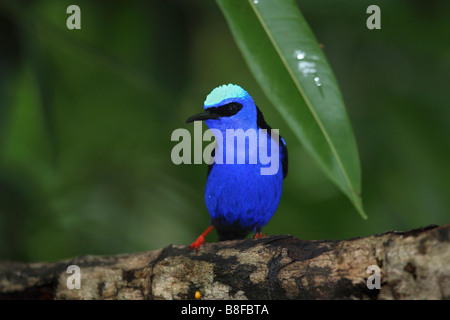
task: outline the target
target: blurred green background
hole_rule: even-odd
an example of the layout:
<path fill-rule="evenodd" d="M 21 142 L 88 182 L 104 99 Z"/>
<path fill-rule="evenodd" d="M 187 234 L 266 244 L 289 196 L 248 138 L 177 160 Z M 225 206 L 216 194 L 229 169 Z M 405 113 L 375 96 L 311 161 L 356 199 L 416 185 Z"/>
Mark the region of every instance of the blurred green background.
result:
<path fill-rule="evenodd" d="M 230 82 L 241 85 L 251 94 L 272 127 L 279 128 L 289 147 L 289 171 L 279 209 L 263 231 L 269 234 L 290 234 L 303 239 L 332 239 L 371 235 L 389 230 L 406 230 L 432 224 L 450 223 L 449 119 L 450 43 L 448 38 L 450 1 L 368 1 L 306 0 L 296 2 L 324 49 L 341 87 L 358 144 L 362 166 L 363 201 L 369 220 L 363 220 L 346 197 L 321 172 L 262 92 L 245 63 L 215 2 L 198 0 L 132 1 L 64 1 L 60 0 L 16 1 L 0 0 L 0 259 L 31 261 L 60 259 L 85 254 L 112 254 L 156 249 L 172 244 L 189 244 L 208 226 L 209 218 L 203 200 L 207 165 L 174 165 L 171 161 L 171 132 L 177 128 L 194 128 L 183 124 L 186 118 L 201 110 L 206 95 L 216 86 Z M 381 30 L 366 29 L 367 7 L 376 3 L 381 9 Z M 81 30 L 68 30 L 66 9 L 71 3 L 81 7 Z M 216 234 L 207 237 L 207 241 L 216 241 Z"/>

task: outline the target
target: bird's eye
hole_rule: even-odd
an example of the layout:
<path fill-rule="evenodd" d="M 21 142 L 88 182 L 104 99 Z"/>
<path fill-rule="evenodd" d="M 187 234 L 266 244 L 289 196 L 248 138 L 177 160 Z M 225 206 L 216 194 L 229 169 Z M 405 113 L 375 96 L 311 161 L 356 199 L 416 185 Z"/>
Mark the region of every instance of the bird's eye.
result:
<path fill-rule="evenodd" d="M 237 113 L 238 106 L 234 103 L 230 103 L 232 104 L 229 104 L 228 108 L 230 113 L 233 114 Z"/>
<path fill-rule="evenodd" d="M 236 114 L 241 110 L 243 106 L 239 103 L 235 102 L 231 102 L 231 103 L 223 105 L 222 106 L 209 108 L 212 112 L 220 116 L 221 117 L 230 117 Z"/>

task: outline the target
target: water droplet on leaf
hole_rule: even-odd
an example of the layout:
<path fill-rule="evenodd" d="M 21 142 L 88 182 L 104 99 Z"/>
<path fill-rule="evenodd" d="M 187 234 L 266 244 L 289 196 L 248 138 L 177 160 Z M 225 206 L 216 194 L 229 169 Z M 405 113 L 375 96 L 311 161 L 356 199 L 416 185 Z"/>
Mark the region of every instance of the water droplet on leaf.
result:
<path fill-rule="evenodd" d="M 298 64 L 299 71 L 302 72 L 303 76 L 306 77 L 310 74 L 314 74 L 317 72 L 315 63 L 314 62 L 304 61 L 299 61 Z"/>
<path fill-rule="evenodd" d="M 305 58 L 306 54 L 306 53 L 300 50 L 296 50 L 294 53 L 294 57 L 299 60 L 301 60 Z"/>
<path fill-rule="evenodd" d="M 314 80 L 315 84 L 320 87 L 322 85 L 320 81 L 320 78 L 319 77 L 315 77 Z"/>

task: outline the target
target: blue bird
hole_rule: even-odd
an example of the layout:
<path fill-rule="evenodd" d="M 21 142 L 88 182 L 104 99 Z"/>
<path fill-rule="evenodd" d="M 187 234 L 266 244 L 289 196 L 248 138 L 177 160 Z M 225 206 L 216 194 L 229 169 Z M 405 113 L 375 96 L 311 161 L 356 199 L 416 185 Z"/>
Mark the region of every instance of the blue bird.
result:
<path fill-rule="evenodd" d="M 197 239 L 190 247 L 196 249 L 205 242 L 205 236 L 215 227 L 219 237 L 219 241 L 245 238 L 252 230 L 256 237 L 262 237 L 261 230 L 271 218 L 278 207 L 282 192 L 283 181 L 287 174 L 288 160 L 287 148 L 284 139 L 271 131 L 271 127 L 266 123 L 262 114 L 250 95 L 238 85 L 229 84 L 220 86 L 211 91 L 204 103 L 204 111 L 187 119 L 186 123 L 200 120 L 205 122 L 216 138 L 216 145 L 211 155 L 214 159 L 213 163 L 208 165 L 208 173 L 205 191 L 205 203 L 210 216 L 210 226 Z M 262 174 L 262 168 L 269 168 L 268 161 L 262 162 L 262 155 L 273 158 L 280 162 L 273 164 L 278 169 L 271 174 Z M 236 136 L 227 135 L 229 129 L 245 131 L 243 144 L 236 141 Z M 272 157 L 271 149 L 278 153 L 278 157 Z M 243 154 L 246 162 L 242 164 Z M 275 143 L 276 149 L 270 147 Z M 252 139 L 252 129 L 255 134 Z"/>

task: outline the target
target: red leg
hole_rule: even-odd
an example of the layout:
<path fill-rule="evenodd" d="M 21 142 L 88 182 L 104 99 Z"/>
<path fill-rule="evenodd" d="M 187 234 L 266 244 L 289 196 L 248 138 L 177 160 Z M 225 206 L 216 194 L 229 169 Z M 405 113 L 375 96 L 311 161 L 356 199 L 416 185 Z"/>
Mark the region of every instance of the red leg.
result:
<path fill-rule="evenodd" d="M 207 234 L 213 230 L 214 226 L 209 226 L 190 246 L 190 249 L 194 249 L 198 250 L 199 247 L 205 243 L 205 237 Z"/>

